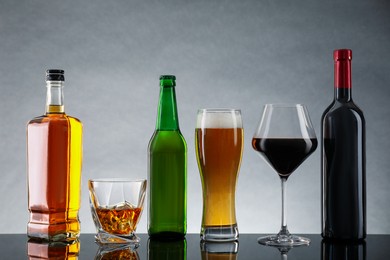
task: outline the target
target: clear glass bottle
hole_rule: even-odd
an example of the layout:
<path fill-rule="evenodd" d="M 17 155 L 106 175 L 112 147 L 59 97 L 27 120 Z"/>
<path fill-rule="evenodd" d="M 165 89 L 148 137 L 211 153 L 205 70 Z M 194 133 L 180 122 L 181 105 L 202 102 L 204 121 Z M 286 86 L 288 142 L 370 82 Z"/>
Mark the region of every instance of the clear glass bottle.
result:
<path fill-rule="evenodd" d="M 175 76 L 169 75 L 164 75 L 160 77 L 160 93 L 156 128 L 148 146 L 148 169 L 149 191 L 148 234 L 152 237 L 175 238 L 185 237 L 186 232 L 186 185 L 187 179 L 187 148 L 185 140 L 180 131 L 177 110 L 175 90 Z"/>
<path fill-rule="evenodd" d="M 47 70 L 46 75 L 47 90 L 46 111 L 44 115 L 32 119 L 27 126 L 27 142 L 28 190 L 28 198 L 29 220 L 27 228 L 28 237 L 50 241 L 61 241 L 74 240 L 78 238 L 80 231 L 79 213 L 80 205 L 81 181 L 82 151 L 82 123 L 77 119 L 65 114 L 63 99 L 64 70 Z"/>

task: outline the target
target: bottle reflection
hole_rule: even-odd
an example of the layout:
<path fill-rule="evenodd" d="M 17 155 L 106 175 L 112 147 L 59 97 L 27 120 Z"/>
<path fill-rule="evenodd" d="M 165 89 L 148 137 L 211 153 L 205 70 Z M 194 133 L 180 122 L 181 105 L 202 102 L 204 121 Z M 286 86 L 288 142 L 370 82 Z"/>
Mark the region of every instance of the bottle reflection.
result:
<path fill-rule="evenodd" d="M 366 246 L 365 241 L 357 242 L 337 242 L 329 241 L 324 239 L 322 240 L 321 259 L 324 260 L 366 260 Z"/>
<path fill-rule="evenodd" d="M 151 237 L 148 241 L 148 260 L 185 260 L 186 258 L 187 250 L 186 239 L 172 240 L 168 240 L 162 241 L 164 240 L 151 239 Z"/>
<path fill-rule="evenodd" d="M 202 260 L 236 260 L 237 258 L 239 245 L 238 241 L 230 242 L 223 242 L 225 243 L 218 242 L 212 243 L 214 242 L 209 242 L 201 241 L 200 248 L 201 246 L 201 252 Z"/>
<path fill-rule="evenodd" d="M 30 260 L 41 259 L 39 260 L 45 259 L 49 259 L 51 260 L 58 259 L 77 260 L 78 258 L 80 247 L 80 242 L 77 240 L 70 242 L 46 242 L 29 239 L 27 245 L 27 249 L 28 259 Z"/>
<path fill-rule="evenodd" d="M 137 251 L 136 250 L 137 247 L 132 244 L 109 244 L 107 245 L 100 245 L 95 257 L 95 260 L 114 260 L 118 259 L 135 260 L 139 260 L 139 256 Z"/>

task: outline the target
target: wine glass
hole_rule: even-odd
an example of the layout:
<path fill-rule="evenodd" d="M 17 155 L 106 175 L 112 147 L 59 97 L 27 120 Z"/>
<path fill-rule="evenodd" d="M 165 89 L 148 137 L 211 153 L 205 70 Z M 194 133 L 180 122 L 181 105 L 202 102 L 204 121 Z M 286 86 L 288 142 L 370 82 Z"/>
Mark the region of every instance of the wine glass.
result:
<path fill-rule="evenodd" d="M 278 234 L 261 237 L 257 240 L 260 244 L 279 247 L 290 247 L 302 245 L 309 245 L 310 241 L 308 238 L 301 237 L 290 234 L 287 228 L 285 198 L 286 186 L 286 182 L 291 173 L 317 148 L 317 141 L 315 133 L 310 120 L 308 112 L 305 106 L 301 104 L 265 104 L 262 117 L 254 134 L 252 141 L 253 148 L 262 155 L 265 160 L 271 165 L 278 174 L 281 180 L 282 196 L 282 218 L 281 229 Z"/>

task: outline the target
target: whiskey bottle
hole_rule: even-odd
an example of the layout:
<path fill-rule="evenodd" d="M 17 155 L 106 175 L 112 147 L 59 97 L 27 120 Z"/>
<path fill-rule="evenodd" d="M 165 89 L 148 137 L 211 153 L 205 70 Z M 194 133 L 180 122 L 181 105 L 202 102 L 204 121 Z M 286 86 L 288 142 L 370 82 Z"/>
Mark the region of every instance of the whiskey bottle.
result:
<path fill-rule="evenodd" d="M 82 155 L 82 125 L 79 120 L 66 114 L 64 108 L 63 98 L 64 70 L 46 70 L 46 77 L 47 90 L 46 111 L 44 115 L 32 119 L 27 126 L 27 152 L 28 182 L 28 199 L 29 221 L 27 227 L 27 233 L 30 238 L 49 241 L 72 241 L 78 238 L 80 231 L 79 217 Z"/>

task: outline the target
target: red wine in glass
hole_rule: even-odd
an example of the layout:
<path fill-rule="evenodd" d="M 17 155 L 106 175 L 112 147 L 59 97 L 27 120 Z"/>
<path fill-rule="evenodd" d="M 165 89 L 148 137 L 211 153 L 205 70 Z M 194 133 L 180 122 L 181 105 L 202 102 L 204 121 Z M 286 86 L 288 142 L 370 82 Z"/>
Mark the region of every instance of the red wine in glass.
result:
<path fill-rule="evenodd" d="M 294 170 L 298 168 L 301 163 L 316 149 L 317 145 L 317 138 L 253 138 L 252 143 L 253 148 L 257 151 L 262 154 L 269 164 L 274 168 L 281 178 L 288 178 Z"/>

